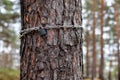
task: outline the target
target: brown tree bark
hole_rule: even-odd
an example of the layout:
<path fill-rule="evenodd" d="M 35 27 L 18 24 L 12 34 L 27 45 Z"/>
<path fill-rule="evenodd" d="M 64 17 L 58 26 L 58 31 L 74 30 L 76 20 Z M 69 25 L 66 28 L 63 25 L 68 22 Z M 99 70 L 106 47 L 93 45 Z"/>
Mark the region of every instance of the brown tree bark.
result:
<path fill-rule="evenodd" d="M 96 21 L 96 15 L 95 17 L 96 9 L 96 0 L 93 0 L 93 29 L 92 38 L 93 38 L 92 42 L 93 48 L 93 52 L 92 57 L 93 55 L 92 66 L 92 80 L 96 77 L 96 39 L 95 35 Z"/>
<path fill-rule="evenodd" d="M 100 79 L 103 80 L 104 80 L 104 75 L 103 77 L 104 73 L 104 53 L 103 49 L 104 45 L 103 34 L 104 20 L 104 0 L 101 0 L 100 4 L 101 4 L 100 18 L 101 24 L 100 22 L 101 26 L 101 30 L 100 41 L 101 48 L 100 49 L 101 55 L 100 62 L 99 75 Z"/>
<path fill-rule="evenodd" d="M 117 40 L 116 39 L 117 45 L 117 52 L 118 56 L 117 54 L 118 60 L 118 80 L 120 80 L 120 58 L 119 45 L 119 35 L 120 37 L 119 32 L 120 34 L 119 29 L 119 15 L 118 8 L 118 4 L 117 0 L 114 0 L 115 2 L 114 8 L 115 12 L 115 21 L 116 23 L 115 28 Z"/>
<path fill-rule="evenodd" d="M 108 61 L 110 62 L 109 67 L 108 79 L 108 80 L 112 80 L 111 70 L 112 66 L 112 60 Z"/>
<path fill-rule="evenodd" d="M 22 30 L 25 29 L 38 26 L 47 27 L 57 27 L 62 26 L 65 28 L 56 28 L 46 29 L 47 34 L 44 36 L 40 36 L 40 35 L 39 31 L 32 31 L 32 32 L 25 35 L 21 38 L 21 47 L 20 49 L 21 59 L 20 72 L 21 70 L 20 76 L 20 80 L 83 80 L 82 72 L 83 68 L 82 53 L 82 28 L 67 28 L 71 25 L 75 25 L 73 27 L 77 26 L 78 27 L 82 24 L 82 16 L 81 9 L 82 11 L 81 4 L 81 0 L 20 0 L 21 2 L 21 12 L 22 26 Z"/>
<path fill-rule="evenodd" d="M 90 66 L 90 62 L 89 59 L 90 61 L 89 56 L 89 38 L 90 34 L 89 36 L 89 31 L 86 31 L 86 46 L 87 50 L 86 55 L 86 77 L 89 78 L 90 74 L 90 68 L 89 70 Z"/>

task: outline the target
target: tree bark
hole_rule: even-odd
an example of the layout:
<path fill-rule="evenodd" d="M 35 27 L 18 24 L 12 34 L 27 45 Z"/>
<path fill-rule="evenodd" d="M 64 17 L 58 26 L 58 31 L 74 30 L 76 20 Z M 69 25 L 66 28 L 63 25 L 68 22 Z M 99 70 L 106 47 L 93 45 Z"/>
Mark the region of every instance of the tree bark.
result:
<path fill-rule="evenodd" d="M 109 67 L 108 79 L 108 80 L 112 80 L 111 70 L 112 66 L 112 60 L 108 61 L 110 62 Z"/>
<path fill-rule="evenodd" d="M 116 33 L 117 41 L 116 39 L 117 45 L 117 52 L 118 56 L 117 54 L 118 60 L 118 80 L 120 80 L 120 57 L 119 46 L 120 48 L 119 43 L 119 35 L 120 37 L 119 32 L 120 34 L 119 29 L 119 18 L 118 5 L 118 1 L 117 0 L 113 0 L 115 1 L 114 9 L 115 11 L 115 23 L 116 21 L 115 28 Z"/>
<path fill-rule="evenodd" d="M 87 29 L 86 34 L 86 50 L 87 48 L 86 57 L 86 77 L 89 78 L 90 74 L 90 70 L 89 67 L 90 69 L 90 65 L 89 52 L 89 35 L 90 37 L 89 32 Z"/>
<path fill-rule="evenodd" d="M 25 35 L 21 38 L 21 47 L 20 49 L 21 59 L 20 72 L 21 70 L 20 76 L 20 80 L 83 80 L 82 72 L 83 68 L 82 47 L 82 28 L 77 28 L 79 29 L 73 28 L 66 28 L 71 25 L 78 26 L 82 24 L 82 16 L 81 9 L 82 11 L 81 4 L 81 0 L 21 0 L 21 12 L 22 26 L 22 30 L 38 26 L 46 27 L 57 26 L 55 27 L 64 26 L 64 28 L 60 28 L 48 29 L 46 30 L 47 34 L 44 36 L 40 36 L 40 33 L 37 31 L 32 31 L 32 32 Z"/>
<path fill-rule="evenodd" d="M 103 77 L 104 73 L 104 53 L 103 49 L 104 45 L 103 34 L 104 20 L 104 0 L 101 0 L 100 4 L 101 4 L 100 18 L 101 24 L 101 29 L 100 42 L 101 47 L 100 48 L 101 56 L 100 60 L 100 64 L 99 73 L 100 71 L 99 76 L 101 80 L 104 80 L 104 75 Z"/>
<path fill-rule="evenodd" d="M 93 31 L 92 35 L 93 41 L 92 39 L 93 51 L 92 57 L 93 55 L 92 66 L 92 80 L 96 77 L 96 40 L 95 42 L 96 38 L 95 35 L 96 21 L 96 15 L 95 17 L 96 9 L 96 0 L 93 0 Z"/>

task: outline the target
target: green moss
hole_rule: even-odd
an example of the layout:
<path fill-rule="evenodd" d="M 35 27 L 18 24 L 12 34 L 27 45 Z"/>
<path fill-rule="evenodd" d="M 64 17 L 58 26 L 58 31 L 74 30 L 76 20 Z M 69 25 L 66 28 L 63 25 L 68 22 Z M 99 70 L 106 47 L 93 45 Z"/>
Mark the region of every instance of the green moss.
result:
<path fill-rule="evenodd" d="M 6 68 L 2 69 L 4 68 L 0 69 L 0 80 L 19 80 L 19 76 L 20 72 L 18 70 L 8 69 L 4 69 Z"/>

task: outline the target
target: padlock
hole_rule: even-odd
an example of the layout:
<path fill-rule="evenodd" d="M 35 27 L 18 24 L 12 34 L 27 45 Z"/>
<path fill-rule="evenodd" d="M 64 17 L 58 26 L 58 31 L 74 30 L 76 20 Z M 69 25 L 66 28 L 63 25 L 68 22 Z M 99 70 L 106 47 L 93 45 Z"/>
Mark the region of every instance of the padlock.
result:
<path fill-rule="evenodd" d="M 40 34 L 41 36 L 45 36 L 47 33 L 47 31 L 45 29 L 41 28 L 40 30 Z"/>

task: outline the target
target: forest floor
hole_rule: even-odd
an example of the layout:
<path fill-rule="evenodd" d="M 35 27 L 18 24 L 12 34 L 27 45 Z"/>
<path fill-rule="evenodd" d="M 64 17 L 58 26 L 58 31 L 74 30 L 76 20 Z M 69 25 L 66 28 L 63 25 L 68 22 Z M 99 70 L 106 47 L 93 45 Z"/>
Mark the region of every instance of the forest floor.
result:
<path fill-rule="evenodd" d="M 0 80 L 20 80 L 20 71 L 19 70 L 9 69 L 5 68 L 1 68 L 0 71 Z M 92 80 L 90 79 L 83 79 L 86 80 Z M 101 80 L 99 79 L 93 79 L 96 80 Z"/>
<path fill-rule="evenodd" d="M 19 73 L 20 74 L 19 70 L 9 69 L 4 68 L 0 69 L 0 80 L 20 80 L 19 75 L 20 77 Z"/>

